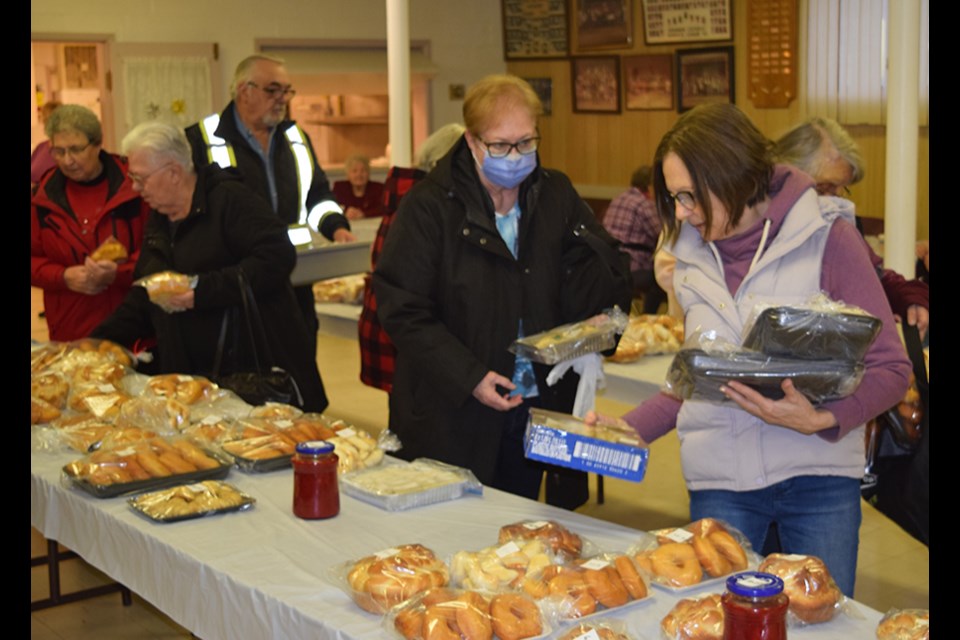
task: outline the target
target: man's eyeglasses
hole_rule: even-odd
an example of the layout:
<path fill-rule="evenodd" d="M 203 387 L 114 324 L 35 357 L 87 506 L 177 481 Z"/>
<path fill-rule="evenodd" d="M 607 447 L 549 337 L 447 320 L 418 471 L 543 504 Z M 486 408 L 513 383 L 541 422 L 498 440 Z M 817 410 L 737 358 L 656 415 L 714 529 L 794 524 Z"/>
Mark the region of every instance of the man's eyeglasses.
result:
<path fill-rule="evenodd" d="M 73 157 L 78 156 L 94 143 L 91 141 L 84 145 L 76 145 L 68 147 L 50 147 L 49 151 L 52 157 L 56 159 L 61 159 L 69 155 Z"/>
<path fill-rule="evenodd" d="M 282 96 L 288 99 L 292 99 L 296 94 L 296 90 L 289 85 L 285 87 L 278 84 L 272 84 L 265 87 L 262 87 L 251 81 L 248 81 L 247 84 L 262 91 L 271 99 L 276 100 Z"/>
<path fill-rule="evenodd" d="M 144 186 L 150 177 L 174 163 L 168 162 L 148 173 L 143 175 L 141 175 L 128 171 L 128 175 L 132 183 L 136 185 Z"/>
<path fill-rule="evenodd" d="M 485 146 L 490 156 L 494 158 L 501 158 L 509 155 L 514 148 L 522 155 L 528 155 L 533 153 L 537 150 L 540 139 L 537 135 L 536 137 L 526 138 L 515 143 L 501 142 L 486 142 L 479 138 L 476 139 Z"/>
<path fill-rule="evenodd" d="M 840 186 L 830 183 L 817 183 L 814 188 L 818 194 L 824 196 L 834 196 L 848 198 L 851 193 L 848 187 L 844 186 Z"/>
<path fill-rule="evenodd" d="M 688 191 L 682 191 L 675 194 L 671 193 L 668 190 L 667 195 L 671 200 L 675 200 L 677 202 L 687 210 L 693 210 L 696 206 L 696 199 L 692 192 Z"/>

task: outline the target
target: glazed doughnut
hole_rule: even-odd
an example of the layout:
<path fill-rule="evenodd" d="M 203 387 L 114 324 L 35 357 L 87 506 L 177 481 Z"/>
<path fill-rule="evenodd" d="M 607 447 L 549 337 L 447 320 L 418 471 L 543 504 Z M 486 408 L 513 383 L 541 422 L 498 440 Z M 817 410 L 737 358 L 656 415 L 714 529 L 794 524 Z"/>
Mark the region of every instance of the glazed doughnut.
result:
<path fill-rule="evenodd" d="M 630 596 L 619 574 L 613 566 L 608 565 L 600 569 L 583 569 L 583 578 L 590 594 L 603 606 L 609 608 L 621 606 L 630 600 Z"/>
<path fill-rule="evenodd" d="M 652 551 L 642 551 L 634 555 L 634 559 L 636 562 L 638 567 L 649 575 L 653 575 L 655 574 L 652 563 L 651 556 Z"/>
<path fill-rule="evenodd" d="M 712 543 L 708 537 L 695 536 L 692 542 L 692 546 L 697 558 L 704 570 L 712 577 L 718 577 L 726 575 L 731 572 L 731 564 L 725 557 L 721 555 L 716 546 Z"/>
<path fill-rule="evenodd" d="M 711 594 L 698 599 L 685 599 L 678 601 L 671 611 L 661 620 L 661 627 L 665 635 L 672 640 L 721 640 L 723 633 L 724 619 L 720 594 Z"/>
<path fill-rule="evenodd" d="M 623 555 L 616 558 L 614 562 L 616 570 L 623 582 L 632 600 L 638 600 L 647 596 L 647 588 L 636 567 L 629 556 Z"/>
<path fill-rule="evenodd" d="M 699 583 L 703 576 L 701 566 L 692 545 L 679 543 L 669 543 L 660 546 L 650 554 L 650 558 L 654 574 L 671 586 L 687 586 Z"/>
<path fill-rule="evenodd" d="M 713 518 L 702 518 L 702 519 L 692 522 L 683 528 L 697 536 L 705 537 L 717 531 L 722 531 L 727 532 L 726 528 L 720 522 Z"/>
<path fill-rule="evenodd" d="M 745 570 L 748 566 L 748 560 L 744 549 L 728 531 L 717 530 L 707 535 L 708 540 L 716 547 L 719 552 L 730 564 L 733 572 L 737 572 Z"/>
<path fill-rule="evenodd" d="M 394 619 L 394 626 L 398 632 L 408 640 L 419 640 L 422 634 L 424 618 L 424 612 L 418 607 L 416 608 L 410 608 L 399 611 Z"/>
<path fill-rule="evenodd" d="M 584 578 L 578 571 L 565 570 L 548 580 L 548 586 L 551 594 L 560 596 L 569 602 L 573 610 L 568 617 L 576 618 L 592 614 L 596 611 L 597 601 L 590 593 Z"/>
<path fill-rule="evenodd" d="M 462 637 L 466 640 L 491 640 L 493 633 L 492 623 L 490 613 L 490 603 L 478 593 L 470 591 L 465 591 L 455 600 L 438 606 L 449 606 L 455 609 L 455 619 Z"/>
<path fill-rule="evenodd" d="M 422 635 L 425 640 L 461 640 L 461 633 L 456 621 L 456 612 L 453 608 L 440 605 L 427 607 L 423 615 L 423 620 Z"/>
<path fill-rule="evenodd" d="M 493 598 L 490 604 L 490 612 L 493 630 L 501 640 L 518 640 L 540 635 L 543 631 L 543 625 L 540 612 L 535 603 L 527 597 L 517 594 L 499 594 Z"/>
<path fill-rule="evenodd" d="M 878 640 L 929 640 L 929 610 L 911 609 L 887 613 L 878 625 L 876 635 Z"/>
<path fill-rule="evenodd" d="M 818 557 L 801 555 L 773 553 L 769 555 L 759 566 L 758 571 L 774 574 L 784 580 L 784 591 L 790 598 L 789 611 L 800 621 L 810 624 L 822 622 L 832 619 L 836 615 L 842 595 L 824 563 Z"/>

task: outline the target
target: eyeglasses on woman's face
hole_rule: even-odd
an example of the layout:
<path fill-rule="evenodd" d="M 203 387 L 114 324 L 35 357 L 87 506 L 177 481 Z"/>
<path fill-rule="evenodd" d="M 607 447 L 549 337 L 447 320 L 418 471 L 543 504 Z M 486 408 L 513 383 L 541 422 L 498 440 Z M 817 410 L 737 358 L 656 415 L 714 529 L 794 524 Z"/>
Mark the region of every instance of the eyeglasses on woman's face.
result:
<path fill-rule="evenodd" d="M 520 155 L 528 155 L 536 152 L 540 139 L 539 135 L 534 137 L 526 138 L 514 143 L 500 141 L 492 142 L 488 142 L 483 140 L 478 137 L 477 140 L 484 145 L 491 158 L 501 158 L 510 154 L 514 148 Z"/>
<path fill-rule="evenodd" d="M 681 191 L 675 194 L 667 191 L 667 196 L 672 200 L 679 204 L 686 209 L 691 211 L 696 208 L 697 203 L 694 194 L 689 191 Z"/>

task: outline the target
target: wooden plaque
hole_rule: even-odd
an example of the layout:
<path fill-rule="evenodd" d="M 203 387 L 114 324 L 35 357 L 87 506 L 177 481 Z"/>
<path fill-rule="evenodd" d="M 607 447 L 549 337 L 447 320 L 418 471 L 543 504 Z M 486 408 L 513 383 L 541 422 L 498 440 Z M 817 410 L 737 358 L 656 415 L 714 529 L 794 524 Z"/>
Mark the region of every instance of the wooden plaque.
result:
<path fill-rule="evenodd" d="M 748 96 L 756 108 L 785 108 L 797 96 L 797 0 L 751 0 L 747 5 L 748 57 Z"/>

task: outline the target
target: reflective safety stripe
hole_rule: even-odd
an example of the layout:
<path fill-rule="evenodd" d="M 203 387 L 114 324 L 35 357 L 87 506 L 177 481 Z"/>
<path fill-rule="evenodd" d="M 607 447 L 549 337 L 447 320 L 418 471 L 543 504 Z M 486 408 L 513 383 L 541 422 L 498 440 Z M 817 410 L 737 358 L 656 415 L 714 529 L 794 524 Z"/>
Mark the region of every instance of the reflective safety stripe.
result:
<path fill-rule="evenodd" d="M 297 178 L 299 211 L 298 220 L 300 224 L 309 224 L 317 231 L 324 216 L 330 213 L 343 213 L 336 201 L 329 200 L 319 203 L 308 213 L 306 206 L 307 195 L 312 184 L 314 163 L 311 151 L 305 141 L 305 133 L 294 123 L 284 133 L 295 159 Z M 200 129 L 207 148 L 209 161 L 225 168 L 237 165 L 232 145 L 215 133 L 220 121 L 219 114 L 214 113 L 200 121 Z"/>
<path fill-rule="evenodd" d="M 216 135 L 215 132 L 219 124 L 219 114 L 215 113 L 203 119 L 200 123 L 200 129 L 205 142 L 209 161 L 217 164 L 222 168 L 236 166 L 236 162 L 232 146 L 228 144 L 226 140 L 221 137 Z"/>
<path fill-rule="evenodd" d="M 313 177 L 313 164 L 310 151 L 305 142 L 303 134 L 297 125 L 292 125 L 284 132 L 296 160 L 297 174 L 298 178 L 299 214 L 298 219 L 300 224 L 307 223 L 308 219 L 306 204 L 306 200 Z"/>

